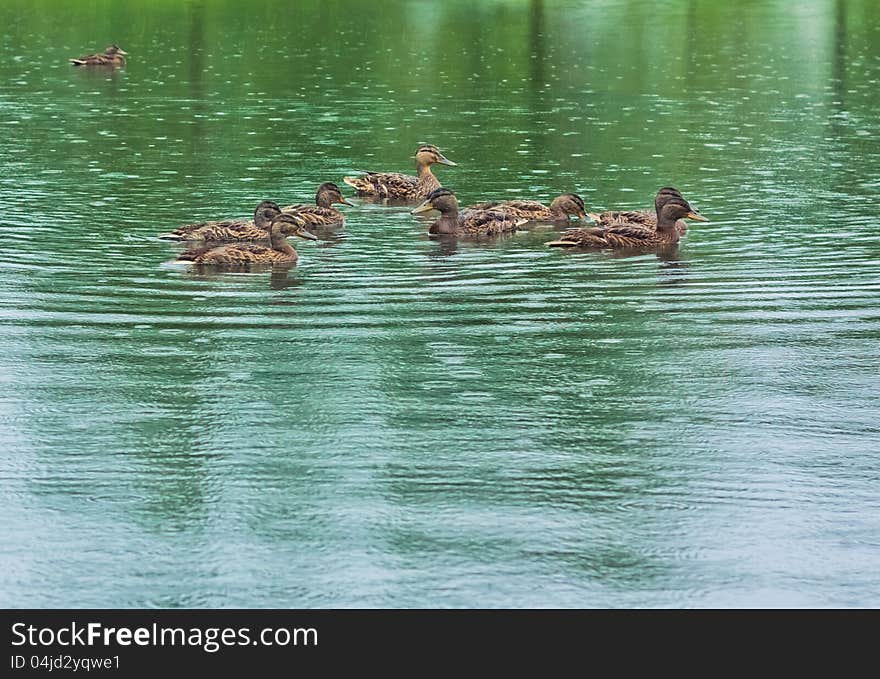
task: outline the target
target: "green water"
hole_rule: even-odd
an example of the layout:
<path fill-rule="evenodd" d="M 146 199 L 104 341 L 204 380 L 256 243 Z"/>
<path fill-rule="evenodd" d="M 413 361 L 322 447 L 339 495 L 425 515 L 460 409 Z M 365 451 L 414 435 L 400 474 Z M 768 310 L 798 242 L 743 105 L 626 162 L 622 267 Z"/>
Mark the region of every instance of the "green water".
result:
<path fill-rule="evenodd" d="M 0 606 L 464 607 L 880 606 L 880 303 L 880 6 L 872 0 L 789 2 L 387 2 L 7 2 L 0 4 L 0 503 Z M 672 257 L 560 252 L 542 246 L 557 233 L 542 227 L 490 244 L 434 242 L 407 209 L 353 201 L 343 233 L 324 243 L 296 242 L 301 262 L 292 272 L 199 273 L 171 263 L 180 247 L 154 237 L 181 223 L 246 214 L 264 197 L 284 204 L 309 200 L 318 184 L 363 169 L 411 171 L 413 150 L 422 142 L 436 143 L 457 166 L 436 173 L 464 201 L 578 191 L 590 208 L 647 207 L 660 185 L 676 185 L 706 216 Z M 115 41 L 130 53 L 128 67 L 115 72 L 75 69 L 65 61 Z"/>

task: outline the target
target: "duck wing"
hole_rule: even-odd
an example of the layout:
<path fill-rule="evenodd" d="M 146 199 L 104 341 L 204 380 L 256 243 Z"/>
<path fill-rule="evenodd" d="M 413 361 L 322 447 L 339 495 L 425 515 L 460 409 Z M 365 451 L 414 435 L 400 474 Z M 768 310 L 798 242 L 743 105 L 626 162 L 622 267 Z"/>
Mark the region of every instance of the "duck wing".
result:
<path fill-rule="evenodd" d="M 314 227 L 319 226 L 338 225 L 344 223 L 345 217 L 342 212 L 333 208 L 327 208 L 314 205 L 302 204 L 298 205 L 294 205 L 283 208 L 281 212 L 295 214 L 305 220 L 306 224 Z"/>
<path fill-rule="evenodd" d="M 385 198 L 408 197 L 417 191 L 419 183 L 418 177 L 401 173 L 385 172 L 366 172 L 362 177 L 344 177 L 343 181 L 357 190 L 359 195 L 375 195 Z"/>
<path fill-rule="evenodd" d="M 160 239 L 183 241 L 203 241 L 226 242 L 261 240 L 268 238 L 268 233 L 263 229 L 257 227 L 253 220 L 223 220 L 185 225 L 177 228 L 172 232 L 158 235 Z"/>

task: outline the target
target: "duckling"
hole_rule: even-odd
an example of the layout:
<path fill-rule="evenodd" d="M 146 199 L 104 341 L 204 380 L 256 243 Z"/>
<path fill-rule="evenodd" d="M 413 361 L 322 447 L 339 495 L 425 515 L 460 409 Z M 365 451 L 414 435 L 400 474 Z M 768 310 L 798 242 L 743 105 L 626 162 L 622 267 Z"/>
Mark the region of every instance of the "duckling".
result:
<path fill-rule="evenodd" d="M 676 245 L 681 237 L 676 225 L 677 220 L 688 218 L 704 222 L 709 220 L 697 212 L 682 198 L 670 197 L 659 213 L 656 230 L 637 223 L 627 223 L 595 228 L 578 228 L 565 230 L 558 240 L 547 242 L 546 245 L 553 247 L 604 248 L 629 249 L 634 248 L 667 247 Z"/>
<path fill-rule="evenodd" d="M 287 240 L 286 235 L 293 235 L 306 239 L 317 240 L 316 236 L 305 230 L 303 220 L 292 214 L 279 213 L 273 218 L 269 230 L 270 247 L 252 243 L 237 243 L 214 247 L 197 248 L 183 253 L 178 257 L 178 261 L 189 261 L 196 264 L 220 266 L 244 266 L 252 264 L 295 264 L 298 259 L 297 253 Z"/>
<path fill-rule="evenodd" d="M 253 220 L 228 220 L 205 222 L 181 226 L 172 232 L 158 235 L 159 239 L 185 241 L 200 241 L 231 242 L 265 240 L 269 238 L 268 230 L 274 218 L 281 213 L 281 209 L 275 202 L 266 200 L 259 203 L 255 211 Z"/>
<path fill-rule="evenodd" d="M 282 212 L 295 214 L 304 219 L 306 224 L 311 227 L 330 226 L 342 226 L 345 221 L 345 214 L 331 206 L 335 203 L 353 206 L 344 196 L 337 184 L 330 182 L 325 182 L 318 187 L 315 199 L 315 205 L 299 204 L 283 208 Z"/>
<path fill-rule="evenodd" d="M 366 172 L 363 177 L 344 177 L 343 181 L 357 190 L 358 195 L 373 196 L 384 198 L 410 200 L 422 200 L 434 190 L 440 188 L 440 183 L 430 170 L 433 163 L 451 166 L 458 165 L 447 159 L 435 145 L 425 144 L 416 151 L 415 158 L 418 176 L 389 172 Z"/>
<path fill-rule="evenodd" d="M 547 206 L 537 201 L 527 200 L 515 200 L 484 202 L 469 206 L 465 209 L 480 210 L 501 210 L 515 217 L 526 219 L 530 221 L 557 222 L 567 223 L 572 215 L 580 219 L 586 217 L 584 201 L 577 194 L 567 193 L 557 197 Z"/>
<path fill-rule="evenodd" d="M 105 49 L 104 53 L 99 53 L 91 54 L 78 58 L 73 58 L 69 59 L 71 64 L 79 66 L 109 66 L 120 67 L 125 65 L 126 61 L 124 57 L 128 54 L 116 44 L 112 44 Z"/>
<path fill-rule="evenodd" d="M 431 192 L 423 203 L 410 212 L 415 215 L 438 209 L 442 216 L 430 226 L 428 233 L 438 235 L 473 236 L 491 236 L 515 231 L 517 227 L 527 222 L 527 219 L 519 218 L 500 210 L 481 210 L 467 209 L 460 213 L 457 199 L 452 191 L 442 187 Z"/>
<path fill-rule="evenodd" d="M 588 213 L 589 217 L 600 226 L 611 226 L 623 224 L 639 224 L 652 229 L 656 229 L 657 221 L 657 216 L 664 205 L 672 198 L 683 198 L 682 194 L 673 187 L 662 187 L 655 196 L 655 211 L 646 210 L 624 211 L 608 211 L 600 213 Z M 688 228 L 687 221 L 680 220 L 675 223 L 680 234 L 684 234 Z"/>

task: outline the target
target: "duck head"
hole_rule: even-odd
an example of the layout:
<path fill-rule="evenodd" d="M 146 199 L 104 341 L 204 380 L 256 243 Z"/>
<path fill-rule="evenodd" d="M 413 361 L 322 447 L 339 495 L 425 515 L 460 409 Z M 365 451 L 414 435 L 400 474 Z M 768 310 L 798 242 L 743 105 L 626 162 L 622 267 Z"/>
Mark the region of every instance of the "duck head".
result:
<path fill-rule="evenodd" d="M 305 230 L 305 221 L 298 216 L 288 213 L 280 213 L 272 219 L 270 230 L 271 239 L 273 243 L 278 236 L 296 236 L 304 239 L 313 240 L 318 240 L 317 236 Z"/>
<path fill-rule="evenodd" d="M 455 162 L 451 161 L 444 156 L 435 145 L 426 144 L 419 147 L 415 155 L 416 162 L 417 166 L 429 166 L 433 164 L 439 164 L 451 166 L 457 166 Z"/>
<path fill-rule="evenodd" d="M 426 197 L 425 201 L 411 211 L 413 215 L 423 214 L 432 210 L 437 210 L 443 213 L 456 213 L 458 210 L 458 202 L 453 192 L 445 188 L 441 187 L 433 191 Z"/>
<path fill-rule="evenodd" d="M 567 217 L 573 215 L 580 219 L 586 218 L 585 205 L 583 199 L 576 194 L 570 193 L 566 193 L 555 198 L 550 205 L 552 212 L 560 212 Z"/>
<path fill-rule="evenodd" d="M 684 199 L 677 197 L 670 197 L 660 210 L 658 216 L 658 229 L 665 225 L 674 225 L 675 221 L 682 219 L 692 219 L 697 221 L 706 222 L 710 220 L 701 214 Z"/>
<path fill-rule="evenodd" d="M 659 189 L 655 197 L 655 209 L 658 215 L 663 207 L 670 199 L 674 198 L 683 199 L 682 195 L 676 188 L 667 186 Z"/>
<path fill-rule="evenodd" d="M 258 204 L 254 214 L 254 222 L 259 227 L 268 230 L 274 218 L 282 211 L 276 202 L 265 200 Z"/>
<path fill-rule="evenodd" d="M 345 198 L 337 184 L 330 182 L 324 182 L 318 188 L 316 194 L 316 204 L 328 207 L 336 203 L 350 206 L 354 205 Z"/>

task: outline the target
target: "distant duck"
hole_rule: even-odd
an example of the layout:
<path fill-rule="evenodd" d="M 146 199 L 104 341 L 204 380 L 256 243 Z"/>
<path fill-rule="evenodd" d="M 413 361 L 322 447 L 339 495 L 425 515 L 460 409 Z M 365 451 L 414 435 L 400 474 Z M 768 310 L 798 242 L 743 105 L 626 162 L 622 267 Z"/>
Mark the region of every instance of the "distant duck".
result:
<path fill-rule="evenodd" d="M 445 157 L 436 146 L 428 144 L 420 146 L 415 155 L 418 176 L 414 176 L 391 172 L 367 172 L 361 177 L 345 177 L 343 181 L 357 190 L 358 195 L 393 199 L 414 200 L 422 200 L 430 193 L 442 186 L 430 169 L 433 164 L 456 166 L 456 164 Z"/>
<path fill-rule="evenodd" d="M 457 199 L 452 191 L 441 187 L 431 192 L 423 203 L 410 212 L 416 215 L 436 210 L 441 213 L 440 218 L 429 226 L 429 233 L 436 235 L 453 235 L 461 237 L 491 236 L 513 232 L 521 225 L 526 223 L 526 219 L 516 217 L 504 211 L 490 209 L 486 210 L 466 209 L 460 213 Z"/>
<path fill-rule="evenodd" d="M 116 44 L 112 44 L 105 49 L 104 53 L 91 54 L 78 58 L 69 59 L 71 64 L 79 66 L 109 66 L 120 67 L 126 64 L 125 56 L 128 54 Z"/>
<path fill-rule="evenodd" d="M 295 215 L 280 213 L 273 219 L 269 229 L 270 245 L 266 246 L 252 243 L 236 243 L 214 247 L 206 247 L 189 250 L 178 257 L 178 261 L 186 261 L 201 265 L 222 266 L 246 266 L 252 264 L 295 264 L 299 258 L 296 251 L 288 242 L 285 236 L 292 235 L 311 240 L 318 240 L 315 236 L 304 229 L 304 222 Z"/>
<path fill-rule="evenodd" d="M 465 209 L 480 210 L 501 210 L 513 216 L 531 221 L 556 222 L 568 222 L 571 215 L 580 219 L 586 217 L 584 201 L 577 194 L 567 193 L 555 198 L 549 206 L 533 200 L 512 200 L 484 202 L 469 206 Z"/>
<path fill-rule="evenodd" d="M 344 213 L 332 207 L 334 203 L 352 206 L 350 202 L 345 198 L 337 184 L 330 182 L 325 182 L 318 187 L 315 199 L 315 205 L 299 204 L 283 208 L 283 212 L 295 214 L 303 219 L 307 226 L 315 227 L 326 226 L 342 226 L 345 221 Z"/>
<path fill-rule="evenodd" d="M 680 232 L 676 225 L 676 221 L 687 218 L 705 222 L 710 220 L 700 214 L 682 198 L 670 197 L 659 211 L 656 227 L 652 228 L 639 223 L 628 222 L 602 227 L 569 229 L 562 233 L 559 239 L 545 244 L 552 247 L 583 248 L 603 248 L 626 249 L 667 247 L 676 245 L 680 238 Z"/>
<path fill-rule="evenodd" d="M 228 220 L 204 222 L 182 226 L 169 233 L 159 235 L 158 237 L 165 240 L 230 242 L 267 240 L 270 236 L 268 231 L 273 219 L 282 212 L 280 208 L 274 201 L 262 201 L 256 208 L 253 220 L 232 219 Z"/>
<path fill-rule="evenodd" d="M 639 224 L 652 229 L 656 229 L 657 223 L 657 216 L 664 205 L 672 198 L 684 199 L 682 195 L 675 187 L 664 187 L 659 189 L 655 197 L 655 210 L 613 211 L 608 211 L 600 213 L 588 213 L 589 217 L 599 226 L 610 226 L 624 224 Z M 683 234 L 689 229 L 686 221 L 680 219 L 676 224 L 676 228 Z"/>

